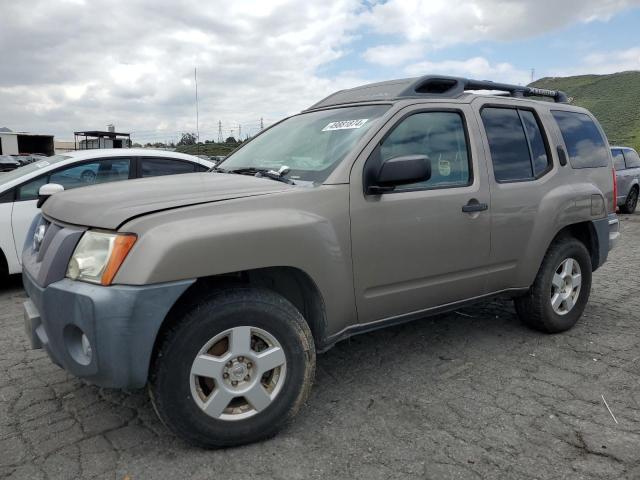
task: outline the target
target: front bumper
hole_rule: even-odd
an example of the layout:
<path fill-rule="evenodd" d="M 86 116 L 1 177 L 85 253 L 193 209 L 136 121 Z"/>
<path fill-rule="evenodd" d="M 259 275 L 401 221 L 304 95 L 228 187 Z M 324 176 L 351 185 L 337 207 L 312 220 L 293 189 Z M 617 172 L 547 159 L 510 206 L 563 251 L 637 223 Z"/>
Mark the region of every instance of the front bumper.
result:
<path fill-rule="evenodd" d="M 43 288 L 35 283 L 26 270 L 23 274 L 23 281 L 29 297 L 24 306 L 25 330 L 33 348 L 44 348 L 54 362 L 74 375 L 100 386 L 118 388 L 140 388 L 145 385 L 155 340 L 160 327 L 170 309 L 182 294 L 195 280 L 189 280 L 146 286 L 128 286 L 116 285 L 108 287 L 70 280 L 65 278 Z"/>

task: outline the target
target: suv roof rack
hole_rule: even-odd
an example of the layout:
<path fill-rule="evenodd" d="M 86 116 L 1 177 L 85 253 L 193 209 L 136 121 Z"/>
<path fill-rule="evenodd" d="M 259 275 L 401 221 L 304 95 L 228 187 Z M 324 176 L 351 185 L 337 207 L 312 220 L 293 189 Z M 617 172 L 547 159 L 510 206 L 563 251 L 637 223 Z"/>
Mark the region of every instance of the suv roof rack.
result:
<path fill-rule="evenodd" d="M 367 101 L 394 100 L 409 98 L 456 98 L 468 91 L 475 91 L 484 90 L 506 92 L 509 96 L 518 98 L 529 97 L 544 97 L 551 98 L 558 103 L 568 103 L 568 98 L 565 92 L 518 85 L 499 83 L 486 80 L 477 80 L 458 77 L 427 75 L 426 76 L 375 83 L 336 92 L 310 107 L 309 110 L 335 105 Z"/>

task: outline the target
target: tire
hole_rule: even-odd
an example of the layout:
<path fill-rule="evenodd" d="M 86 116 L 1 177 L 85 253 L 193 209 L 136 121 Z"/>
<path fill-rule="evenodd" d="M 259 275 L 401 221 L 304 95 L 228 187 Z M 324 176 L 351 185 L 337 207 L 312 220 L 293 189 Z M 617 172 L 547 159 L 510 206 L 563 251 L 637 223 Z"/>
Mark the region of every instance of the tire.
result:
<path fill-rule="evenodd" d="M 6 259 L 1 249 L 0 251 L 0 287 L 5 287 L 8 283 L 9 278 L 9 274 L 8 265 Z"/>
<path fill-rule="evenodd" d="M 570 236 L 565 236 L 554 241 L 547 251 L 535 280 L 526 295 L 514 299 L 515 306 L 518 316 L 523 323 L 534 329 L 548 333 L 556 333 L 565 331 L 573 327 L 582 315 L 590 294 L 592 275 L 592 266 L 589 252 L 582 242 Z M 580 276 L 580 282 L 579 289 L 569 291 L 577 282 L 574 278 L 577 272 Z M 556 308 L 551 304 L 556 299 Z M 567 301 L 562 300 L 565 296 L 569 297 Z M 566 271 L 572 266 L 571 272 Z M 568 309 L 569 303 L 574 304 Z M 558 293 L 557 298 L 553 293 Z"/>
<path fill-rule="evenodd" d="M 186 313 L 164 334 L 152 364 L 149 385 L 150 396 L 157 413 L 164 424 L 178 436 L 195 445 L 206 448 L 228 447 L 263 440 L 274 435 L 291 420 L 308 397 L 313 381 L 315 369 L 315 347 L 310 329 L 300 312 L 287 300 L 270 290 L 254 288 L 233 288 L 218 291 L 186 309 Z M 279 362 L 285 362 L 271 370 L 264 370 Z M 206 414 L 204 408 L 208 408 L 212 415 Z M 202 372 L 212 376 L 198 376 Z M 228 405 L 223 411 L 220 405 Z M 241 393 L 246 390 L 246 399 Z"/>
<path fill-rule="evenodd" d="M 625 214 L 633 214 L 636 209 L 638 201 L 638 188 L 632 188 L 627 197 L 624 204 L 620 207 L 620 211 Z"/>

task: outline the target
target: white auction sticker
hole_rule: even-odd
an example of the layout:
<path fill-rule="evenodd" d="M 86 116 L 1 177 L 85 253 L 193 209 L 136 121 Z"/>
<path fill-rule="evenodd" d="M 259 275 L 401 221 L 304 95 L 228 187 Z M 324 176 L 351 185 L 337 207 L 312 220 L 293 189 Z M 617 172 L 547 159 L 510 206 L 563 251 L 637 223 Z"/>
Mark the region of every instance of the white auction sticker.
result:
<path fill-rule="evenodd" d="M 328 131 L 348 129 L 357 129 L 362 127 L 369 119 L 357 119 L 355 120 L 348 120 L 332 122 L 323 128 L 322 131 Z"/>

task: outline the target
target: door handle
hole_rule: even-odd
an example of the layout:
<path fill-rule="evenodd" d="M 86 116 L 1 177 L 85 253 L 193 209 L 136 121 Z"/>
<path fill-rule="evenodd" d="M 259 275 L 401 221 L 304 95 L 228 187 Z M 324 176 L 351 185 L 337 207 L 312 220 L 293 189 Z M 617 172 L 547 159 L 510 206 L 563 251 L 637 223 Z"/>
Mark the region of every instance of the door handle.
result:
<path fill-rule="evenodd" d="M 462 206 L 462 211 L 466 213 L 480 212 L 483 211 L 488 210 L 488 204 L 486 203 L 480 203 L 475 199 L 471 199 L 466 205 Z"/>

